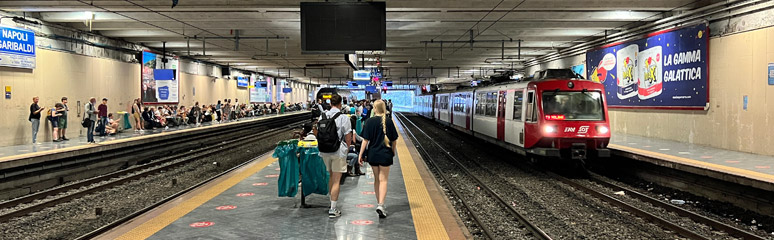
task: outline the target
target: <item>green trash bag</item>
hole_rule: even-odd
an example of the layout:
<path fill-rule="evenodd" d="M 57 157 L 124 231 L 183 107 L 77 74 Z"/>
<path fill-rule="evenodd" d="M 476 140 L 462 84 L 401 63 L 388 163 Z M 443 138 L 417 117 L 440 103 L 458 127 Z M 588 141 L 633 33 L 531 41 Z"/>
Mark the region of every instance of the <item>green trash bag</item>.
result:
<path fill-rule="evenodd" d="M 328 194 L 328 184 L 330 176 L 325 164 L 320 155 L 320 151 L 316 148 L 302 148 L 298 150 L 301 152 L 301 163 L 302 187 L 304 196 L 307 196 L 313 193 L 324 195 Z"/>
<path fill-rule="evenodd" d="M 278 180 L 278 197 L 295 197 L 298 191 L 299 175 L 299 162 L 297 156 L 297 146 L 298 140 L 290 140 L 286 141 L 282 141 L 278 143 L 272 156 L 279 159 L 280 173 Z"/>

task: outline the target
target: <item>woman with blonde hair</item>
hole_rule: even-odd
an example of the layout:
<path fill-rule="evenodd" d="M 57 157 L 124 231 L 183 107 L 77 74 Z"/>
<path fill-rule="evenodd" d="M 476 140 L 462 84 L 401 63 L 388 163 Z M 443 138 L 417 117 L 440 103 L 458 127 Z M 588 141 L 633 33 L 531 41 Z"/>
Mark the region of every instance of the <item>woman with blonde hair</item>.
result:
<path fill-rule="evenodd" d="M 140 114 L 141 114 L 143 108 L 139 98 L 138 98 L 136 99 L 135 99 L 131 107 L 132 118 L 133 117 L 135 121 L 135 131 L 138 132 L 143 132 L 144 130 L 143 121 Z"/>
<path fill-rule="evenodd" d="M 367 146 L 367 154 L 365 156 L 374 173 L 374 189 L 378 204 L 376 211 L 380 218 L 385 218 L 387 214 L 384 204 L 390 167 L 393 163 L 393 158 L 396 153 L 396 142 L 398 134 L 392 119 L 386 118 L 387 112 L 385 103 L 381 100 L 377 100 L 373 105 L 373 109 L 374 116 L 366 120 L 362 134 L 363 140 L 359 155 L 359 161 L 362 165 Z"/>

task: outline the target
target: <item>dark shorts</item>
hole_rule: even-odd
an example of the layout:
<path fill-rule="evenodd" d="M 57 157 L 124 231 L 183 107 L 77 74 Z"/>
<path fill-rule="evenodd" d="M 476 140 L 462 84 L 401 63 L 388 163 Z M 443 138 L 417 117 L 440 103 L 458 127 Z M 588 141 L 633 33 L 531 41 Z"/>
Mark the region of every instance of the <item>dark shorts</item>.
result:
<path fill-rule="evenodd" d="M 66 129 L 67 127 L 67 118 L 65 117 L 59 117 L 58 125 L 60 129 Z"/>
<path fill-rule="evenodd" d="M 50 121 L 52 125 L 52 128 L 58 128 L 59 122 L 59 118 L 51 118 Z"/>
<path fill-rule="evenodd" d="M 370 166 L 389 166 L 393 165 L 393 158 L 385 159 L 372 158 L 368 158 L 367 160 Z"/>

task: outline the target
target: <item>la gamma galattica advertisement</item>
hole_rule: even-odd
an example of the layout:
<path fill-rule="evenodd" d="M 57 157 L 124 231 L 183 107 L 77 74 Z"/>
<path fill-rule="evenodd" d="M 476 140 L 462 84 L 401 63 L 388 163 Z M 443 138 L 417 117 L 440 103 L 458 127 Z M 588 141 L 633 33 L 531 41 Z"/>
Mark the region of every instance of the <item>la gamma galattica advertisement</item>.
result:
<path fill-rule="evenodd" d="M 644 38 L 627 42 L 612 44 L 587 52 L 586 57 L 588 79 L 605 84 L 605 95 L 609 107 L 616 108 L 686 109 L 706 109 L 709 101 L 708 68 L 709 54 L 708 50 L 709 40 L 708 26 L 704 24 L 664 31 L 651 34 Z"/>

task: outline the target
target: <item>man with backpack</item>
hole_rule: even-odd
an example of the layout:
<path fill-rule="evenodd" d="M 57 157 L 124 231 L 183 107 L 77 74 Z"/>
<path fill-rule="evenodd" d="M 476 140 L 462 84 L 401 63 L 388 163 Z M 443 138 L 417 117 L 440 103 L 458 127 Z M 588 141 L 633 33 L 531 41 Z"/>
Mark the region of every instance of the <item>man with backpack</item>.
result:
<path fill-rule="evenodd" d="M 90 145 L 96 143 L 94 140 L 95 123 L 96 123 L 99 112 L 94 105 L 96 102 L 96 98 L 92 97 L 89 102 L 85 104 L 84 109 L 85 109 L 84 120 L 86 124 L 87 132 L 87 141 Z"/>
<path fill-rule="evenodd" d="M 342 97 L 337 94 L 331 97 L 331 109 L 322 114 L 317 124 L 317 134 L 318 147 L 322 157 L 330 174 L 330 178 L 328 183 L 330 194 L 331 206 L 329 212 L 329 218 L 335 218 L 340 216 L 341 212 L 336 206 L 340 189 L 340 181 L 343 173 L 347 172 L 347 166 L 346 157 L 352 139 L 351 134 L 351 126 L 350 119 L 345 116 L 341 113 L 342 101 Z"/>
<path fill-rule="evenodd" d="M 312 117 L 312 121 L 319 119 L 319 118 L 322 114 L 324 112 L 320 103 L 315 102 L 315 103 L 311 108 Z"/>

